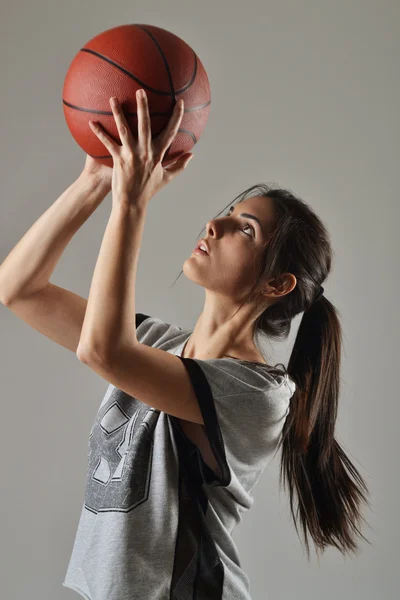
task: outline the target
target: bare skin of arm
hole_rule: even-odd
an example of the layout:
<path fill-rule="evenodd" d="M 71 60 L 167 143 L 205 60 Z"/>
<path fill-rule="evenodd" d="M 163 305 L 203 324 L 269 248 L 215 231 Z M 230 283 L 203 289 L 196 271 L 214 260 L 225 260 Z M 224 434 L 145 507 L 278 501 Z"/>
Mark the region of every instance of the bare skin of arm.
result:
<path fill-rule="evenodd" d="M 111 190 L 109 184 L 98 178 L 81 175 L 39 218 L 15 246 L 0 266 L 0 302 L 33 328 L 62 346 L 76 352 L 86 309 L 87 300 L 70 291 L 50 283 L 50 278 L 62 254 L 73 236 L 91 215 Z"/>

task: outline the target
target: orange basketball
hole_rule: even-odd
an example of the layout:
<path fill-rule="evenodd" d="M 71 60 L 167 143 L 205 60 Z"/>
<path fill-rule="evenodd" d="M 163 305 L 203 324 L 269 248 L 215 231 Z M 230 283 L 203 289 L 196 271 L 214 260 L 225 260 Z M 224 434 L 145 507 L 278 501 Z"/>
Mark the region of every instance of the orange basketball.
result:
<path fill-rule="evenodd" d="M 133 135 L 137 139 L 137 114 L 136 91 L 141 88 L 146 89 L 153 139 L 165 128 L 172 115 L 175 104 L 180 98 L 184 98 L 184 112 L 177 135 L 165 154 L 163 162 L 164 167 L 177 160 L 179 156 L 190 151 L 201 136 L 209 115 L 211 101 L 209 80 L 200 59 L 191 47 L 177 35 L 156 26 L 139 24 L 127 24 L 107 30 L 94 37 L 77 53 L 66 74 L 63 89 L 63 109 L 68 128 L 76 141 L 85 152 L 105 165 L 113 166 L 112 157 L 88 124 L 90 120 L 98 121 L 114 140 L 121 143 L 109 100 L 113 95 L 119 99 Z"/>

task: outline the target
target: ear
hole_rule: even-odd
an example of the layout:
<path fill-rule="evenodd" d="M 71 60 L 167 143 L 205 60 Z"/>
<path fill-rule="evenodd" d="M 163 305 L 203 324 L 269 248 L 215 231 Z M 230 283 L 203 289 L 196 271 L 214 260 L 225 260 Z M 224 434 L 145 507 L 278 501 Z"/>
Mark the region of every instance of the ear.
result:
<path fill-rule="evenodd" d="M 296 287 L 297 283 L 297 278 L 291 273 L 285 273 L 275 278 L 270 279 L 265 285 L 264 290 L 264 294 L 272 298 L 278 298 L 288 294 Z"/>

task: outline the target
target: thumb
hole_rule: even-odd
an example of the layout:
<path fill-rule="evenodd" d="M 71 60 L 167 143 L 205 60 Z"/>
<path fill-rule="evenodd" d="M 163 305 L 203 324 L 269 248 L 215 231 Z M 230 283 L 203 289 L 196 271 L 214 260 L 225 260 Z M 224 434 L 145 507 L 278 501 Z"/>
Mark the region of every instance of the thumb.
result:
<path fill-rule="evenodd" d="M 173 177 L 184 170 L 188 164 L 195 155 L 191 153 L 187 153 L 183 155 L 176 161 L 171 165 L 165 168 L 165 172 L 169 177 Z"/>
<path fill-rule="evenodd" d="M 185 169 L 194 156 L 194 154 L 190 153 L 185 155 L 185 160 L 183 168 Z"/>

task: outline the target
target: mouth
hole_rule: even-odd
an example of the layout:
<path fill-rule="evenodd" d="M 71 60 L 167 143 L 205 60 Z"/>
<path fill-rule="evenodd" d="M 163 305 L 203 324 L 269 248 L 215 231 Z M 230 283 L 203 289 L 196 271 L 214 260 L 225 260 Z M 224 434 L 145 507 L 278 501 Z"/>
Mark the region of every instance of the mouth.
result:
<path fill-rule="evenodd" d="M 195 249 L 196 250 L 197 249 L 204 253 L 205 254 L 209 255 L 210 253 L 210 249 L 208 244 L 206 240 L 204 238 L 200 240 L 199 240 Z"/>
<path fill-rule="evenodd" d="M 196 247 L 195 249 L 194 247 L 193 253 L 200 255 L 209 256 L 207 252 L 198 247 Z"/>

